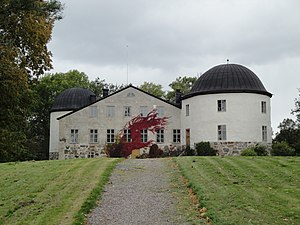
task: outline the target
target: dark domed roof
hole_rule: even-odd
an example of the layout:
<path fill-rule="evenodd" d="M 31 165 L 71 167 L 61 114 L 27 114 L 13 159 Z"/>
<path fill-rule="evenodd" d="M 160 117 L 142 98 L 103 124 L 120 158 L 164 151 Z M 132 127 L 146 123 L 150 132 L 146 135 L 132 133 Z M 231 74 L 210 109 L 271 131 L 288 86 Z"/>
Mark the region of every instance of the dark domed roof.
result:
<path fill-rule="evenodd" d="M 72 111 L 78 109 L 91 103 L 96 100 L 95 99 L 96 97 L 94 93 L 89 90 L 81 88 L 69 88 L 71 89 L 67 89 L 57 96 L 54 101 L 53 105 L 50 111 L 52 112 L 55 111 Z"/>
<path fill-rule="evenodd" d="M 211 94 L 222 93 L 256 93 L 266 95 L 270 97 L 273 95 L 267 91 L 258 77 L 252 71 L 245 67 L 241 65 L 235 64 L 223 64 L 214 67 L 210 69 L 198 78 L 198 79 L 193 86 L 190 92 L 182 98 L 191 97 L 197 95 Z"/>

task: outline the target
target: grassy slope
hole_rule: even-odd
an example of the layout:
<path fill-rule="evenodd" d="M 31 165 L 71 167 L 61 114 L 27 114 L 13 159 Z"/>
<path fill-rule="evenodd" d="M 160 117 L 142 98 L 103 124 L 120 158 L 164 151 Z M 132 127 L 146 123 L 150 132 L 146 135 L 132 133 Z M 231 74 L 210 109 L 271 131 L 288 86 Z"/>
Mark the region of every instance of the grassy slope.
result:
<path fill-rule="evenodd" d="M 19 163 L 10 163 L 0 164 L 0 224 L 56 224 L 70 224 L 74 221 L 74 217 L 81 208 L 83 204 L 90 195 L 91 191 L 100 183 L 107 168 L 111 168 L 116 161 L 115 159 L 102 158 L 100 159 L 83 159 L 56 161 L 25 162 Z"/>
<path fill-rule="evenodd" d="M 178 157 L 175 160 L 188 180 L 200 199 L 201 205 L 208 207 L 208 214 L 213 220 L 215 224 L 300 224 L 300 157 L 227 157 L 223 158 L 217 157 Z"/>

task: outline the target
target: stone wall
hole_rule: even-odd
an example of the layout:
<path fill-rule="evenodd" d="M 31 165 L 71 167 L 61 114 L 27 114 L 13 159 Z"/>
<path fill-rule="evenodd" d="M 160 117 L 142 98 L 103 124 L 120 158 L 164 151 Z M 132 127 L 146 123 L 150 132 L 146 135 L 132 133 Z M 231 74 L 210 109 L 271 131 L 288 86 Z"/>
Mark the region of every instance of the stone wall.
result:
<path fill-rule="evenodd" d="M 59 158 L 59 152 L 49 152 L 49 160 L 58 160 Z"/>
<path fill-rule="evenodd" d="M 258 144 L 261 145 L 266 145 L 267 147 L 267 149 L 270 153 L 271 145 L 270 143 L 248 142 L 210 142 L 211 147 L 217 150 L 219 155 L 224 156 L 236 156 L 240 155 L 242 150 L 249 147 L 252 147 Z"/>

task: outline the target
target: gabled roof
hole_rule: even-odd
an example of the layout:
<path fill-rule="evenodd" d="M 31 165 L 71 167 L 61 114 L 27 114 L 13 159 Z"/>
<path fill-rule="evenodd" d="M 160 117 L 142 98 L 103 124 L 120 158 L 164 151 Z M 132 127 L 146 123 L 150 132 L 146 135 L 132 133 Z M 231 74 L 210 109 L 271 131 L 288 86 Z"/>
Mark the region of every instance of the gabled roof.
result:
<path fill-rule="evenodd" d="M 93 104 L 101 101 L 108 98 L 113 96 L 126 90 L 130 88 L 132 88 L 143 93 L 159 100 L 177 108 L 181 109 L 181 106 L 170 102 L 164 99 L 158 97 L 140 89 L 130 84 L 130 85 L 113 93 L 99 99 L 93 102 L 79 108 L 58 118 L 57 119 L 59 120 L 70 115 L 87 107 L 88 107 Z"/>

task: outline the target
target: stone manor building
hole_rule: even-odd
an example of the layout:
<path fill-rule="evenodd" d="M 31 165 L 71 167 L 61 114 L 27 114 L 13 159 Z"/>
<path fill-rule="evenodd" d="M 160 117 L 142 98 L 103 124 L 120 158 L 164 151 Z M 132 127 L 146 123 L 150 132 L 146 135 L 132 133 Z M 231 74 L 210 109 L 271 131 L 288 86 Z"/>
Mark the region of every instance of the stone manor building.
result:
<path fill-rule="evenodd" d="M 235 64 L 223 64 L 212 68 L 199 77 L 189 93 L 183 96 L 176 94 L 176 103 L 171 103 L 163 99 L 154 96 L 131 85 L 112 94 L 108 94 L 108 90 L 104 90 L 102 98 L 98 99 L 91 91 L 79 88 L 67 89 L 56 98 L 50 113 L 50 135 L 49 158 L 54 159 L 100 157 L 106 144 L 114 143 L 118 134 L 130 120 L 137 116 L 145 116 L 153 109 L 157 110 L 158 117 L 168 117 L 167 125 L 153 133 L 145 129 L 140 131 L 141 142 L 152 140 L 162 149 L 166 150 L 181 149 L 188 145 L 192 147 L 198 142 L 207 141 L 223 155 L 239 155 L 242 149 L 256 144 L 271 145 L 272 140 L 271 115 L 270 101 L 272 94 L 267 91 L 256 74 L 244 66 Z M 130 141 L 130 130 L 123 130 L 126 140 Z M 147 151 L 147 147 L 139 151 Z"/>

